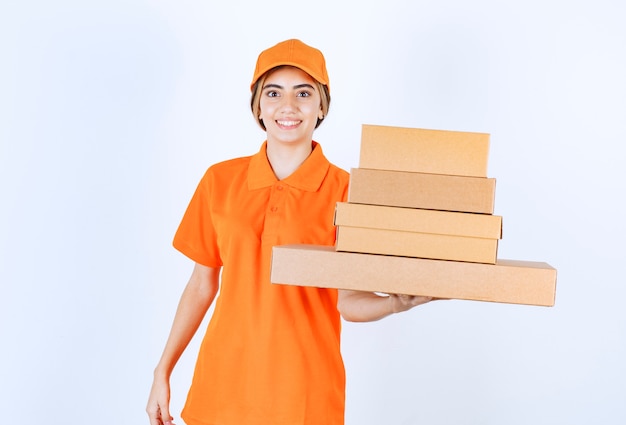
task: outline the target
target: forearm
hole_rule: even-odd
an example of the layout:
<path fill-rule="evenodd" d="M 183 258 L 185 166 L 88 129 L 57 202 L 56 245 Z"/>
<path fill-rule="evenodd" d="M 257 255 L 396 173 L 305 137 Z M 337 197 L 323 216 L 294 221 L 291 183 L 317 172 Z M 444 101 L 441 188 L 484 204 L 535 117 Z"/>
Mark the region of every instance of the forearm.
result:
<path fill-rule="evenodd" d="M 363 322 L 379 320 L 393 313 L 392 306 L 388 296 L 384 296 L 369 292 L 353 291 L 347 291 L 343 290 L 339 292 L 338 309 L 345 320 L 356 322 Z"/>
<path fill-rule="evenodd" d="M 178 360 L 193 337 L 215 297 L 219 284 L 219 270 L 196 265 L 190 279 L 181 296 L 173 322 L 172 327 L 161 358 L 155 370 L 155 377 L 168 378 Z"/>

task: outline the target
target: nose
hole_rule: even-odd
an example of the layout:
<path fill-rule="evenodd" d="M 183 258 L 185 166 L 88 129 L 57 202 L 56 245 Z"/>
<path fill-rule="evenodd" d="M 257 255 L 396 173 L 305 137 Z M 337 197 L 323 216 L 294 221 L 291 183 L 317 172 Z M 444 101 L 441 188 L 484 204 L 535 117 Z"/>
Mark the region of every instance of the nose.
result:
<path fill-rule="evenodd" d="M 283 96 L 281 104 L 281 108 L 280 108 L 282 112 L 291 112 L 296 111 L 297 107 L 295 99 L 291 96 Z"/>

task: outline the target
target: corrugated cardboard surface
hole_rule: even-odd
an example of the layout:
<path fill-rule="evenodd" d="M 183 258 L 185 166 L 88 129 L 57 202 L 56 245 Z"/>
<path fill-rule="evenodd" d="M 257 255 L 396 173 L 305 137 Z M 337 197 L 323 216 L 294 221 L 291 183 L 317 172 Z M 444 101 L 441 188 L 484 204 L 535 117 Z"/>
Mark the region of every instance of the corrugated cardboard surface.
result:
<path fill-rule="evenodd" d="M 414 232 L 449 235 L 496 239 L 500 239 L 502 232 L 502 216 L 431 210 L 372 205 L 358 204 L 346 202 L 337 202 L 334 221 L 336 225 Z"/>
<path fill-rule="evenodd" d="M 343 226 L 337 226 L 336 250 L 341 251 L 403 256 L 458 261 L 476 262 L 494 264 L 497 257 L 498 240 L 494 239 L 423 233 Z"/>
<path fill-rule="evenodd" d="M 487 177 L 487 169 L 490 135 L 485 133 L 477 133 L 397 127 L 370 125 L 362 125 L 362 132 L 359 168 L 377 169 L 416 172 L 479 177 Z"/>
<path fill-rule="evenodd" d="M 332 247 L 312 245 L 285 245 L 273 247 L 271 274 L 271 283 L 280 284 L 358 290 L 366 291 L 430 296 L 441 298 L 458 299 L 543 306 L 553 306 L 555 301 L 556 279 L 556 269 L 545 263 L 499 259 L 495 265 L 368 254 L 338 252 Z"/>
<path fill-rule="evenodd" d="M 358 168 L 352 168 L 350 175 L 348 202 L 365 204 L 404 207 L 489 214 L 493 214 L 494 209 L 496 180 L 492 178 L 459 176 Z"/>

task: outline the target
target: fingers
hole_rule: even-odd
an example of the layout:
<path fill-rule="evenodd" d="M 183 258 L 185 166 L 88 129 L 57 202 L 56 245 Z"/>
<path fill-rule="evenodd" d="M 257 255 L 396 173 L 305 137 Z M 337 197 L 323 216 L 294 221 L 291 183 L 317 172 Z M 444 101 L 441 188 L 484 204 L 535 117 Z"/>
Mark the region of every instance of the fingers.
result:
<path fill-rule="evenodd" d="M 430 302 L 434 297 L 419 296 L 399 294 L 391 294 L 389 295 L 392 306 L 392 311 L 396 313 L 408 310 L 416 306 L 424 304 Z"/>
<path fill-rule="evenodd" d="M 161 413 L 159 408 L 158 405 L 149 405 L 146 409 L 146 411 L 149 417 L 150 423 L 150 425 L 164 425 L 162 420 L 161 419 Z"/>
<path fill-rule="evenodd" d="M 407 306 L 412 307 L 424 304 L 429 302 L 434 298 L 430 297 L 422 296 L 401 296 L 401 300 L 404 297 L 406 297 L 402 300 Z"/>
<path fill-rule="evenodd" d="M 170 416 L 163 416 L 159 413 L 154 415 L 149 415 L 150 423 L 150 425 L 176 425 L 172 422 L 173 418 Z M 167 419 L 164 418 L 169 418 Z"/>
<path fill-rule="evenodd" d="M 150 423 L 150 425 L 163 425 L 161 420 L 160 419 L 160 414 L 157 410 L 153 411 L 148 408 L 147 411 L 149 417 Z"/>
<path fill-rule="evenodd" d="M 159 379 L 155 378 L 151 389 L 146 411 L 149 417 L 150 425 L 175 425 L 172 421 L 173 419 L 169 411 L 169 407 L 170 389 L 168 380 Z"/>
<path fill-rule="evenodd" d="M 167 404 L 161 411 L 160 418 L 163 424 L 164 425 L 176 425 L 172 423 L 173 418 L 169 412 L 169 410 Z"/>
<path fill-rule="evenodd" d="M 168 406 L 163 406 L 163 410 L 158 404 L 150 404 L 146 409 L 150 421 L 150 425 L 176 425 L 172 422 L 173 418 L 169 413 Z"/>
<path fill-rule="evenodd" d="M 169 413 L 167 406 L 166 405 L 164 410 L 159 410 L 159 424 L 166 425 L 176 425 L 172 422 L 173 418 Z"/>

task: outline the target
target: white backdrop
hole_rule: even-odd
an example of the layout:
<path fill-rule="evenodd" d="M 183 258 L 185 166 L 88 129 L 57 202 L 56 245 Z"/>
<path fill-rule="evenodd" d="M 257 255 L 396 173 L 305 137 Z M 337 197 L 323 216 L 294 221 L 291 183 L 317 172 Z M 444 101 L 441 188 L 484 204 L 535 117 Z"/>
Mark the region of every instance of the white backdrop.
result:
<path fill-rule="evenodd" d="M 346 169 L 357 166 L 362 123 L 491 133 L 489 176 L 497 179 L 496 214 L 504 216 L 504 230 L 498 257 L 547 262 L 558 269 L 557 304 L 551 308 L 462 301 L 437 302 L 372 324 L 344 324 L 343 348 L 348 378 L 346 424 L 577 424 L 626 422 L 626 335 L 623 204 L 626 178 L 623 148 L 626 138 L 626 8 L 621 0 L 568 1 L 530 0 L 515 2 L 446 0 L 337 2 L 257 2 L 181 0 L 22 1 L 0 3 L 0 412 L 5 423 L 148 424 L 144 411 L 153 369 L 163 347 L 179 296 L 193 265 L 171 247 L 172 236 L 198 180 L 210 163 L 256 152 L 265 135 L 255 125 L 248 107 L 249 83 L 258 52 L 283 39 L 296 37 L 323 50 L 328 62 L 333 99 L 330 116 L 316 134 L 330 160 Z M 183 357 L 173 376 L 172 410 L 178 422 L 196 355 L 198 336 Z"/>

